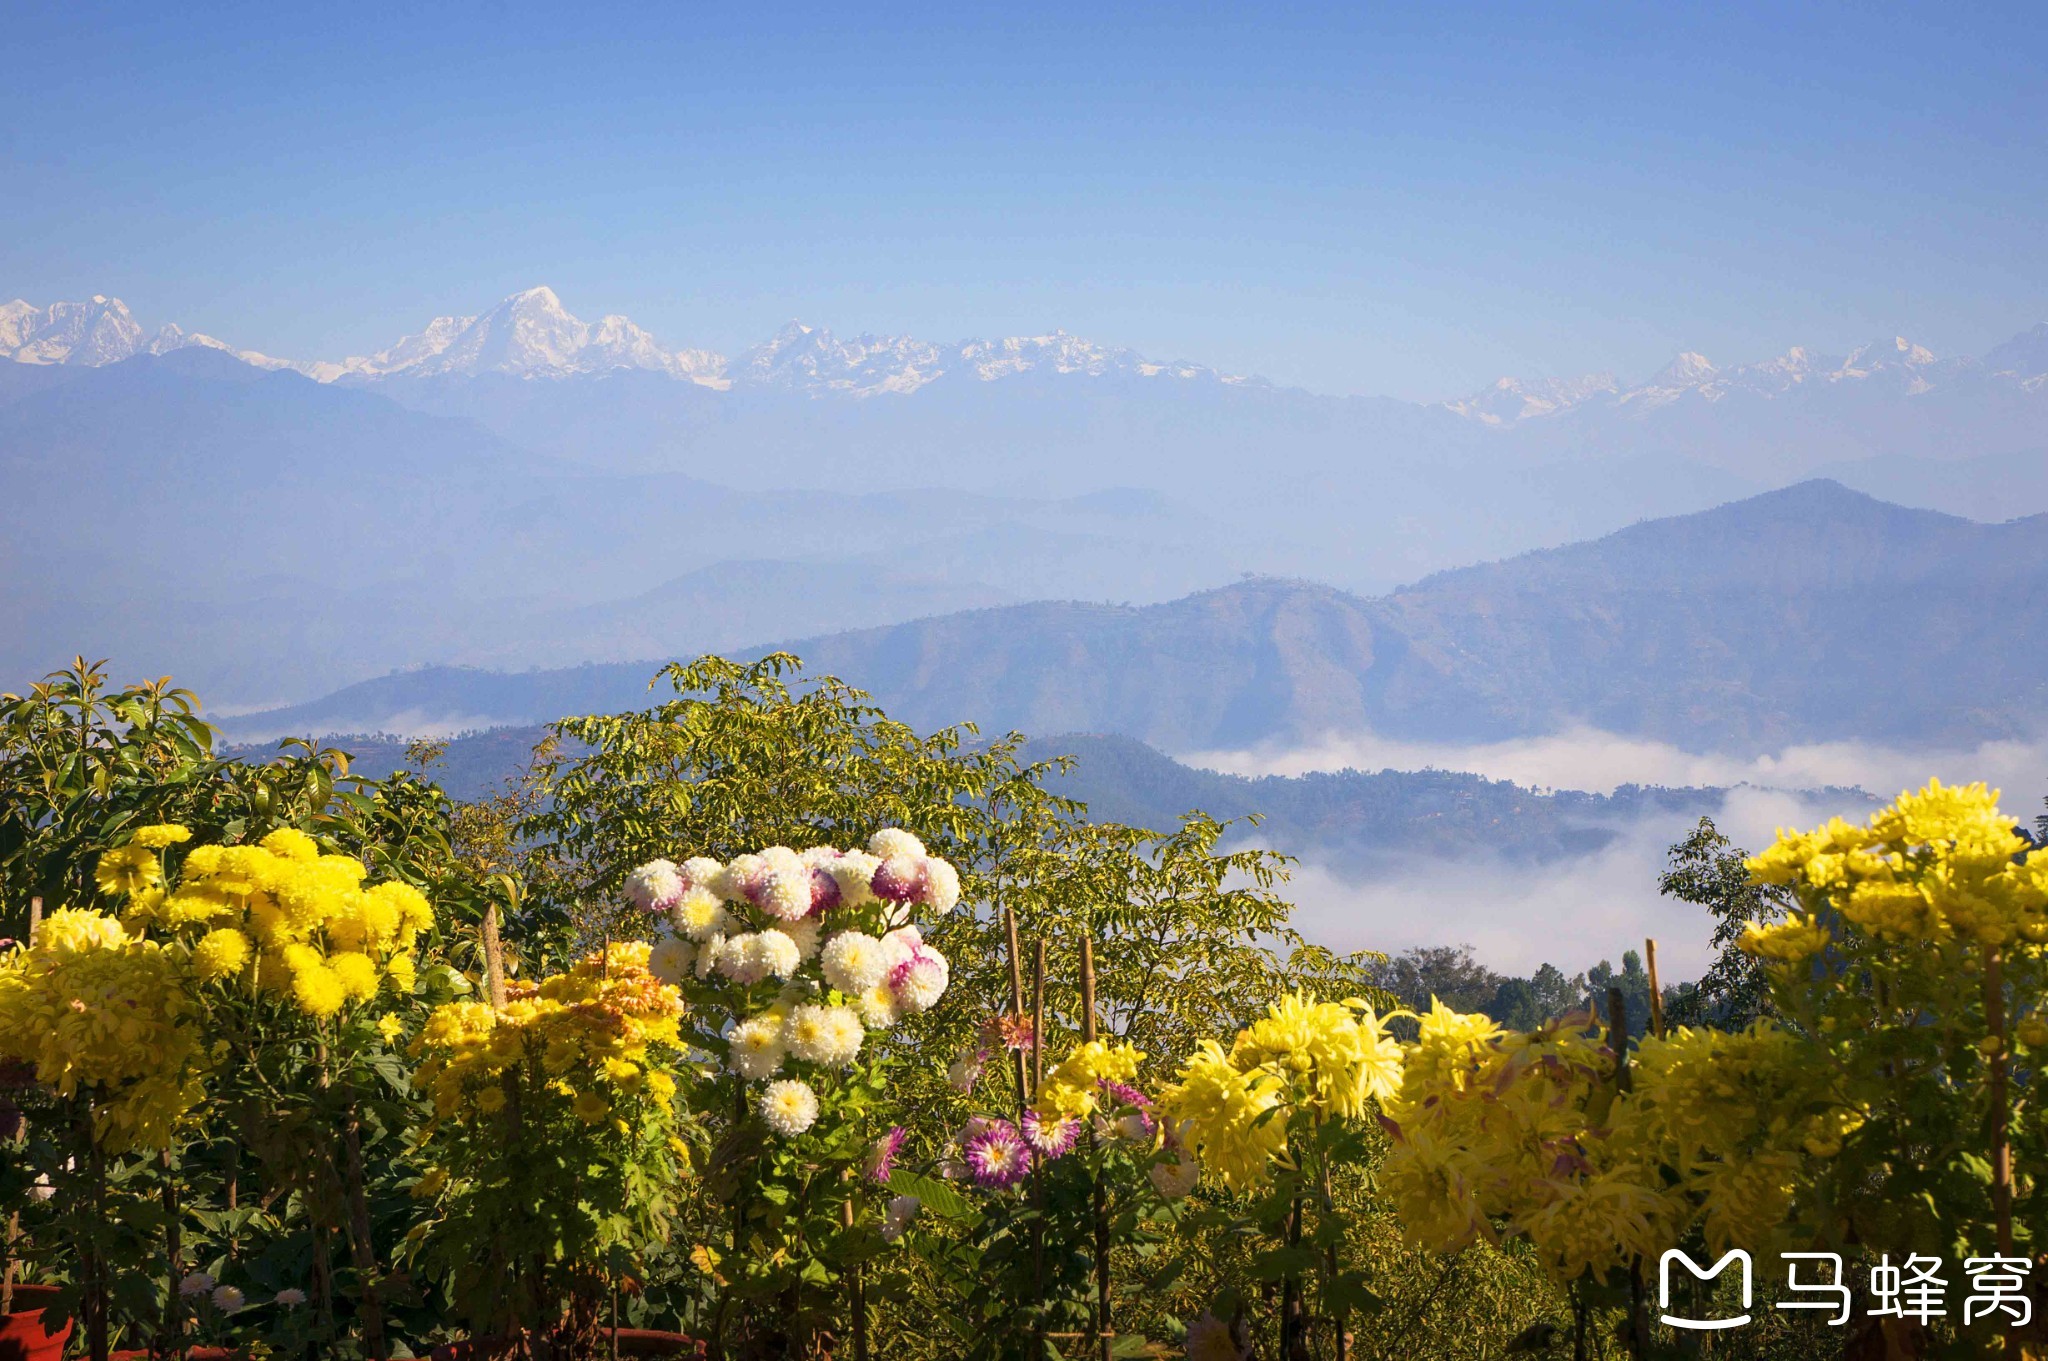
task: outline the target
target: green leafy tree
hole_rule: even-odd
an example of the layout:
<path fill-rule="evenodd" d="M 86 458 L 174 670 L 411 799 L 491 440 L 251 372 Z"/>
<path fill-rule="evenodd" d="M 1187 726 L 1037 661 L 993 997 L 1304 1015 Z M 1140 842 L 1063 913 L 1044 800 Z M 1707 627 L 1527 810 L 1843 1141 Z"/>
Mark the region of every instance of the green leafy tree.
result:
<path fill-rule="evenodd" d="M 1783 887 L 1753 883 L 1743 864 L 1748 854 L 1722 834 L 1711 819 L 1703 816 L 1690 834 L 1670 848 L 1668 866 L 1659 881 L 1661 893 L 1704 909 L 1714 921 L 1711 942 L 1718 954 L 1693 989 L 1681 993 L 1666 1007 L 1669 1023 L 1740 1030 L 1758 1018 L 1776 1016 L 1764 962 L 1737 948 L 1745 927 L 1752 922 L 1767 924 L 1783 920 L 1793 900 Z"/>

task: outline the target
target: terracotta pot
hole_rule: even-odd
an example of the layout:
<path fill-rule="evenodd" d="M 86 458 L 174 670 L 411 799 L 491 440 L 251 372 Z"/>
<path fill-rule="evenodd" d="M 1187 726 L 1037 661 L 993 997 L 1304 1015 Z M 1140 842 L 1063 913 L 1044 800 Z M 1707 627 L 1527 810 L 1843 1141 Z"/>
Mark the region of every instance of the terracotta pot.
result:
<path fill-rule="evenodd" d="M 655 1330 L 620 1328 L 616 1332 L 619 1357 L 652 1358 L 698 1358 L 704 1355 L 704 1343 L 685 1334 Z M 465 1340 L 436 1347 L 431 1354 L 431 1361 L 496 1361 L 511 1354 L 512 1341 L 502 1337 Z M 605 1329 L 598 1334 L 599 1358 L 608 1357 L 611 1333 Z"/>
<path fill-rule="evenodd" d="M 61 1361 L 66 1343 L 73 1330 L 73 1322 L 66 1320 L 55 1333 L 45 1332 L 43 1324 L 43 1310 L 59 1292 L 55 1286 L 15 1285 L 13 1295 L 13 1312 L 0 1315 L 0 1361 Z"/>

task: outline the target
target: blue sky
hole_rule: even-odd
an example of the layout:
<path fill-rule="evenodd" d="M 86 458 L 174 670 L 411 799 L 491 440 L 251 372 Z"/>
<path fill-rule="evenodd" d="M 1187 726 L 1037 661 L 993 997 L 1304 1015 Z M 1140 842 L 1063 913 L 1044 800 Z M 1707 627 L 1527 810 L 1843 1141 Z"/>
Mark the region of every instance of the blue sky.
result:
<path fill-rule="evenodd" d="M 170 320 L 289 358 L 334 357 L 379 347 L 440 312 L 474 312 L 517 288 L 548 282 L 580 316 L 625 311 L 671 345 L 740 350 L 792 316 L 833 327 L 948 338 L 1053 329 L 1330 391 L 1440 398 L 1506 373 L 1647 375 L 1683 347 L 1729 362 L 1903 332 L 1941 353 L 1975 353 L 2047 315 L 2048 43 L 2037 7 L 1527 6 L 1021 6 L 1017 7 L 467 6 L 36 6 L 0 0 L 14 96 L 0 139 L 0 299 L 122 295 L 147 325 Z"/>

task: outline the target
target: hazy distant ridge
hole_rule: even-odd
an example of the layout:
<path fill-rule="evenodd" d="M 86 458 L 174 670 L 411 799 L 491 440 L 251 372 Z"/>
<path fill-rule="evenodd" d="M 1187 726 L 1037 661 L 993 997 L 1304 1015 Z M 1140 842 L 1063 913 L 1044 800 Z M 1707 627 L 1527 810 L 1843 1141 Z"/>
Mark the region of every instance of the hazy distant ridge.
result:
<path fill-rule="evenodd" d="M 1145 608 L 1049 602 L 973 611 L 792 642 L 809 666 L 871 689 L 892 714 L 924 727 L 973 719 L 992 730 L 1119 732 L 1174 752 L 1295 743 L 1365 731 L 1421 741 L 1489 741 L 1586 725 L 1701 750 L 1743 750 L 1834 739 L 1967 743 L 2036 733 L 2048 704 L 2048 515 L 1992 526 L 1886 504 L 1825 481 L 1622 531 L 1599 540 L 1438 575 L 1377 600 L 1311 583 L 1263 578 Z M 650 663 L 509 675 L 436 669 L 364 682 L 315 702 L 247 719 L 265 730 L 365 728 L 395 714 L 527 722 L 638 703 Z"/>

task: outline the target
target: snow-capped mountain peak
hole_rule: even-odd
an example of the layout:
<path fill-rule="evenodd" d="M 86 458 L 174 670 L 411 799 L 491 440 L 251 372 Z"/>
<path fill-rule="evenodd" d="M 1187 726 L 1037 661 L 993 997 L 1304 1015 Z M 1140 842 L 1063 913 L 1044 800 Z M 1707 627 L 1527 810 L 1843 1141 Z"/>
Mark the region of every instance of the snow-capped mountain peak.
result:
<path fill-rule="evenodd" d="M 1617 391 L 1617 380 L 1612 373 L 1595 373 L 1574 378 L 1498 379 L 1488 388 L 1465 399 L 1444 403 L 1448 410 L 1488 426 L 1505 427 L 1526 420 L 1559 414 L 1592 398 Z"/>
<path fill-rule="evenodd" d="M 97 294 L 86 302 L 58 302 L 41 309 L 19 299 L 0 306 L 0 356 L 30 364 L 58 364 L 94 367 L 120 362 L 139 354 L 161 355 L 182 348 L 201 347 L 219 350 L 257 367 L 269 369 L 292 367 L 286 362 L 249 350 L 239 350 L 205 333 L 188 332 L 174 323 L 167 323 L 145 341 L 143 330 L 120 299 Z"/>
<path fill-rule="evenodd" d="M 524 378 L 601 374 L 620 369 L 648 370 L 723 387 L 724 358 L 702 350 L 667 351 L 645 330 L 622 315 L 608 315 L 588 324 L 568 312 L 551 287 L 538 286 L 510 295 L 482 315 L 437 317 L 424 329 L 371 356 L 351 358 L 320 378 L 504 374 Z"/>
<path fill-rule="evenodd" d="M 40 309 L 19 299 L 0 307 L 0 348 L 18 363 L 103 365 L 131 357 L 142 347 L 143 332 L 121 300 L 96 294 L 87 302 L 58 302 Z"/>
<path fill-rule="evenodd" d="M 990 383 L 1029 373 L 1099 377 L 1172 378 L 1237 384 L 1249 381 L 1186 362 L 1158 363 L 1125 349 L 1104 347 L 1059 330 L 1046 334 L 988 340 L 974 339 L 941 344 L 904 336 L 863 335 L 842 342 L 829 330 L 791 320 L 768 341 L 748 352 L 735 378 L 742 383 L 856 397 L 911 393 L 945 377 Z"/>
<path fill-rule="evenodd" d="M 1720 369 L 1696 352 L 1682 352 L 1669 365 L 1639 385 L 1622 388 L 1603 376 L 1577 380 L 1524 380 L 1505 378 L 1469 397 L 1442 403 L 1445 410 L 1488 426 L 1505 429 L 1525 420 L 1552 418 L 1583 409 L 1602 409 L 1641 414 L 1686 398 L 1713 403 L 1738 398 L 1769 401 L 1808 388 L 1867 383 L 1898 395 L 1915 396 L 1957 381 L 1991 380 L 2029 387 L 2048 384 L 2048 324 L 2041 324 L 1996 347 L 1981 361 L 1942 359 L 1925 347 L 1899 336 L 1872 341 L 1839 358 L 1819 356 L 1800 346 L 1770 360 Z"/>

